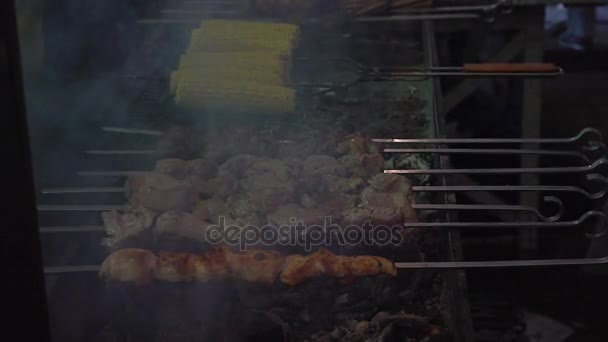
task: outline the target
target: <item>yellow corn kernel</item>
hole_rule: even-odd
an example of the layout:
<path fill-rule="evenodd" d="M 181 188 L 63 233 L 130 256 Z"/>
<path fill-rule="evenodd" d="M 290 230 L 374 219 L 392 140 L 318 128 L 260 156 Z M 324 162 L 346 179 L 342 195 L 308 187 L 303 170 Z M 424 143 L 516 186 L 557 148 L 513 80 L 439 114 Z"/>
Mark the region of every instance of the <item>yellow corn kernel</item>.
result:
<path fill-rule="evenodd" d="M 267 72 L 263 69 L 239 68 L 223 67 L 225 68 L 183 68 L 172 74 L 171 85 L 171 92 L 175 95 L 176 86 L 182 82 L 190 83 L 203 82 L 210 82 L 216 80 L 237 81 L 267 85 L 282 86 L 288 83 L 289 79 L 288 76 L 280 73 Z"/>
<path fill-rule="evenodd" d="M 245 82 L 233 81 L 214 81 L 212 82 L 180 82 L 177 88 L 175 99 L 176 104 L 184 106 L 192 109 L 205 110 L 211 113 L 254 113 L 277 114 L 292 113 L 295 109 L 295 91 L 289 88 L 280 86 L 271 86 Z"/>
<path fill-rule="evenodd" d="M 293 41 L 297 40 L 299 36 L 299 28 L 297 25 L 282 23 L 275 23 L 251 21 L 239 20 L 227 20 L 211 19 L 211 20 L 202 20 L 199 29 L 203 36 L 212 37 L 221 37 L 225 39 L 263 39 L 270 40 L 277 39 Z"/>
<path fill-rule="evenodd" d="M 262 52 L 224 53 L 214 52 L 210 53 L 206 52 L 196 52 L 187 54 L 180 56 L 179 69 L 209 69 L 228 70 L 232 69 L 239 70 L 257 70 L 277 75 L 284 78 L 290 73 L 291 64 L 290 59 L 274 53 Z"/>

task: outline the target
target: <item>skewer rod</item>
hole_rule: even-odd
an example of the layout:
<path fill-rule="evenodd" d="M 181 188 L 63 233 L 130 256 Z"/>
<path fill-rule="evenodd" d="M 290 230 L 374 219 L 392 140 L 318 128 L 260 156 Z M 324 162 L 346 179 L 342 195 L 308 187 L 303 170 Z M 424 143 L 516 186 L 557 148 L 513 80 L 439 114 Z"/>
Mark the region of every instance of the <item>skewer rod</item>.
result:
<path fill-rule="evenodd" d="M 411 191 L 418 192 L 465 192 L 498 191 L 506 192 L 509 191 L 517 192 L 530 191 L 537 191 L 541 192 L 545 191 L 550 192 L 570 192 L 579 193 L 591 199 L 598 199 L 604 197 L 606 193 L 605 189 L 599 192 L 591 193 L 581 188 L 572 186 L 515 186 L 506 185 L 502 186 L 413 186 Z"/>
<path fill-rule="evenodd" d="M 101 232 L 105 231 L 105 226 L 65 226 L 63 227 L 40 227 L 39 231 L 42 233 L 55 233 L 76 232 Z"/>
<path fill-rule="evenodd" d="M 432 144 L 436 143 L 443 144 L 512 144 L 535 143 L 543 144 L 550 143 L 560 144 L 563 143 L 570 143 L 582 140 L 583 137 L 588 136 L 595 139 L 598 143 L 602 141 L 602 135 L 600 131 L 592 128 L 585 128 L 576 136 L 568 138 L 450 138 L 428 139 L 403 139 L 399 138 L 387 139 L 372 139 L 372 141 L 379 143 L 396 143 L 419 144 Z"/>
<path fill-rule="evenodd" d="M 418 149 L 406 148 L 387 148 L 382 151 L 386 153 L 419 153 L 421 154 L 426 153 L 449 154 L 507 154 L 522 155 L 526 154 L 537 155 L 566 156 L 570 156 L 578 158 L 586 162 L 590 162 L 589 158 L 583 154 L 578 152 L 568 151 L 537 150 L 535 149 L 454 149 L 448 148 L 444 149 L 440 148 L 422 148 Z"/>
<path fill-rule="evenodd" d="M 153 150 L 89 150 L 85 153 L 92 155 L 139 155 L 143 154 L 150 155 L 157 153 L 157 151 Z"/>
<path fill-rule="evenodd" d="M 494 268 L 527 267 L 558 266 L 592 265 L 600 265 L 608 263 L 608 257 L 602 258 L 564 259 L 530 260 L 491 261 L 449 262 L 399 262 L 395 264 L 398 269 L 471 269 Z"/>
<path fill-rule="evenodd" d="M 399 262 L 395 263 L 396 268 L 401 270 L 424 269 L 442 269 L 446 270 L 453 269 L 471 269 L 494 268 L 531 267 L 564 266 L 591 265 L 602 265 L 608 263 L 608 256 L 601 258 L 565 259 L 526 260 L 492 261 L 434 262 Z M 83 265 L 81 266 L 69 266 L 47 267 L 44 270 L 45 274 L 71 273 L 94 272 L 99 272 L 101 265 Z"/>
<path fill-rule="evenodd" d="M 75 193 L 73 194 L 80 193 L 121 193 L 126 190 L 122 187 L 84 187 L 80 188 L 55 188 L 43 189 L 42 192 L 44 194 L 60 194 Z"/>
<path fill-rule="evenodd" d="M 124 210 L 126 206 L 120 205 L 40 205 L 36 208 L 40 211 L 101 211 L 120 210 Z"/>
<path fill-rule="evenodd" d="M 165 134 L 161 131 L 154 130 L 140 129 L 128 129 L 130 128 L 115 127 L 105 126 L 101 128 L 103 131 L 110 132 L 120 133 L 131 134 L 147 135 L 154 136 L 162 136 Z"/>
<path fill-rule="evenodd" d="M 80 176 L 107 176 L 111 177 L 120 176 L 118 177 L 127 176 L 138 175 L 146 173 L 146 171 L 81 171 L 77 173 Z"/>
<path fill-rule="evenodd" d="M 44 273 L 47 274 L 70 273 L 93 272 L 97 272 L 101 269 L 101 265 L 83 265 L 81 266 L 67 266 L 45 267 L 44 269 Z"/>

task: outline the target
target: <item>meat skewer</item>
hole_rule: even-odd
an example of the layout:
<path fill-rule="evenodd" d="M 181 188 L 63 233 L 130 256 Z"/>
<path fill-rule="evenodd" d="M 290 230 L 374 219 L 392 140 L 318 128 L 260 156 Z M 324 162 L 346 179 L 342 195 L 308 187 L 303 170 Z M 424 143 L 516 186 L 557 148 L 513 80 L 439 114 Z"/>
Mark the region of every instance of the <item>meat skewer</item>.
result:
<path fill-rule="evenodd" d="M 328 277 L 345 279 L 361 277 L 383 275 L 396 276 L 397 270 L 394 264 L 387 259 L 375 256 L 346 256 L 336 255 L 325 249 L 306 255 L 282 255 L 277 251 L 253 250 L 235 253 L 225 246 L 208 251 L 201 255 L 183 253 L 161 252 L 157 254 L 145 249 L 122 249 L 111 254 L 104 261 L 99 272 L 100 277 L 109 281 L 142 285 L 146 285 L 155 280 L 169 282 L 187 282 L 194 281 L 205 282 L 216 279 L 239 279 L 249 282 L 265 284 L 272 284 L 278 281 L 289 286 L 296 286 L 308 280 L 321 277 Z"/>

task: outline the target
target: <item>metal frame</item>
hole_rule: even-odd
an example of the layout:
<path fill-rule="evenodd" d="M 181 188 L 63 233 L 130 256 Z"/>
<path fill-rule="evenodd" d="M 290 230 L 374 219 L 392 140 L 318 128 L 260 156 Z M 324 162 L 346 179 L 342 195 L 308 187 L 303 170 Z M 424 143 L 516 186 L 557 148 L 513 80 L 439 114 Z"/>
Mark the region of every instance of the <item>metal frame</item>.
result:
<path fill-rule="evenodd" d="M 0 31 L 0 83 L 5 93 L 0 99 L 0 103 L 3 113 L 2 151 L 6 161 L 11 163 L 10 167 L 2 168 L 6 173 L 5 177 L 7 181 L 5 185 L 8 199 L 4 205 L 4 212 L 6 223 L 3 228 L 2 245 L 0 249 L 3 253 L 3 292 L 2 308 L 4 312 L 3 333 L 15 335 L 24 340 L 50 341 L 50 332 L 45 291 L 40 241 L 37 218 L 36 201 L 27 119 L 21 70 L 21 60 L 15 1 L 3 1 L 0 7 L 0 20 L 2 27 Z"/>
<path fill-rule="evenodd" d="M 468 342 L 474 340 L 473 325 L 467 292 L 466 281 L 466 273 L 462 270 L 455 270 L 445 273 L 448 284 L 448 291 L 450 306 L 451 327 L 450 328 L 454 335 L 455 342 Z M 434 25 L 433 21 L 425 21 L 422 23 L 423 29 L 423 41 L 425 53 L 425 67 L 431 67 L 438 65 L 438 59 L 436 51 Z M 434 135 L 436 140 L 442 138 L 443 122 L 438 114 L 443 112 L 442 95 L 440 83 L 440 78 L 432 78 L 432 85 L 434 94 L 432 104 Z M 457 230 L 447 230 L 447 234 L 448 257 L 449 261 L 453 261 L 462 260 L 462 246 L 460 238 L 460 232 Z M 448 167 L 449 159 L 445 156 L 436 156 L 436 162 L 441 168 Z M 442 175 L 440 184 L 444 186 L 450 185 L 448 178 Z M 447 204 L 452 202 L 449 195 L 444 193 L 444 202 Z M 454 220 L 453 213 L 446 213 L 446 218 L 448 222 Z"/>
<path fill-rule="evenodd" d="M 487 63 L 510 62 L 521 55 L 525 63 L 533 63 L 541 61 L 543 57 L 543 41 L 544 5 L 547 1 L 514 1 L 515 9 L 509 15 L 501 16 L 489 27 L 499 31 L 512 31 L 516 32 L 496 54 L 487 59 Z M 533 138 L 541 136 L 541 118 L 542 102 L 541 98 L 542 86 L 541 80 L 529 78 L 523 81 L 521 124 L 521 130 L 522 138 Z M 440 114 L 442 118 L 475 91 L 483 81 L 474 79 L 465 79 L 445 95 L 443 99 L 445 106 Z M 535 228 L 520 230 L 519 237 L 520 255 L 525 258 L 533 257 L 533 251 L 537 243 L 537 233 Z M 441 26 L 437 31 L 448 32 L 466 30 L 475 30 L 476 23 L 464 21 L 452 21 L 450 22 L 440 22 Z M 478 202 L 487 203 L 504 204 L 504 202 L 491 193 L 478 192 L 466 195 Z M 539 201 L 538 194 L 530 192 L 522 192 L 519 200 L 522 205 L 536 205 Z M 539 157 L 532 155 L 521 155 L 521 166 L 525 168 L 539 166 Z M 539 184 L 539 175 L 523 174 L 520 178 L 521 185 L 533 186 Z M 475 181 L 465 176 L 461 176 L 463 184 L 476 185 Z M 539 147 L 534 143 L 523 144 L 523 149 L 534 149 Z M 477 50 L 479 46 L 471 46 L 468 48 Z"/>

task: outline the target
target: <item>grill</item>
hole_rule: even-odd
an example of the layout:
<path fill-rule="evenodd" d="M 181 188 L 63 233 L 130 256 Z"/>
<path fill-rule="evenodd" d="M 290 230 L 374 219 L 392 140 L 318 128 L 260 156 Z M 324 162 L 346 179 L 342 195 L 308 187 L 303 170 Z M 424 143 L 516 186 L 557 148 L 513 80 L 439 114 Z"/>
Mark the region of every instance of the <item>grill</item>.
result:
<path fill-rule="evenodd" d="M 130 340 L 183 341 L 206 339 L 231 341 L 254 340 L 366 340 L 390 341 L 399 339 L 472 341 L 472 327 L 463 269 L 605 264 L 608 258 L 529 260 L 463 260 L 460 230 L 473 229 L 492 231 L 530 229 L 573 229 L 595 240 L 606 232 L 606 216 L 599 208 L 606 191 L 605 166 L 608 162 L 600 131 L 589 127 L 573 137 L 520 139 L 446 139 L 441 131 L 438 113 L 439 77 L 553 77 L 561 75 L 561 68 L 548 64 L 528 65 L 480 64 L 451 67 L 437 66 L 432 19 L 489 18 L 505 10 L 508 1 L 472 6 L 408 9 L 390 8 L 379 16 L 377 3 L 357 15 L 356 23 L 396 22 L 407 35 L 402 41 L 379 42 L 373 30 L 349 27 L 354 37 L 365 33 L 373 37 L 359 40 L 337 36 L 348 56 L 363 46 L 383 44 L 398 53 L 412 52 L 406 66 L 369 67 L 354 60 L 364 59 L 370 66 L 384 63 L 364 54 L 348 60 L 363 79 L 310 96 L 321 96 L 317 107 L 303 109 L 293 121 L 312 123 L 319 112 L 326 116 L 353 109 L 372 98 L 359 99 L 357 91 L 389 93 L 375 104 L 393 101 L 407 108 L 409 127 L 390 127 L 393 121 L 371 118 L 370 129 L 376 129 L 370 142 L 377 144 L 384 159 L 383 174 L 415 179 L 410 190 L 415 200 L 411 205 L 418 218 L 402 225 L 416 237 L 416 248 L 385 252 L 398 271 L 395 281 L 383 276 L 330 285 L 317 279 L 294 289 L 259 287 L 237 281 L 214 284 L 160 284 L 144 288 L 106 286 L 99 278 L 100 265 L 108 256 L 108 250 L 99 245 L 108 229 L 101 220 L 100 212 L 131 210 L 125 202 L 125 178 L 149 172 L 159 158 L 193 159 L 193 148 L 170 147 L 172 126 L 210 132 L 221 124 L 206 116 L 203 120 L 175 106 L 167 95 L 169 66 L 175 65 L 179 49 L 156 54 L 164 39 L 179 41 L 201 17 L 239 18 L 251 12 L 251 4 L 227 1 L 213 2 L 185 1 L 182 7 L 161 10 L 162 17 L 138 20 L 144 30 L 154 27 L 148 46 L 136 60 L 146 61 L 127 66 L 114 78 L 128 94 L 128 119 L 105 117 L 83 134 L 85 143 L 74 148 L 76 156 L 64 151 L 52 163 L 72 165 L 51 167 L 54 179 L 42 183 L 38 207 L 54 336 L 61 340 L 126 341 Z M 448 161 L 452 155 L 521 157 L 538 156 L 561 165 L 532 167 L 522 166 L 478 168 L 453 168 Z M 539 205 L 519 204 L 462 204 L 454 199 L 461 193 L 508 194 L 534 193 L 542 195 Z M 502 181 L 502 175 L 568 175 L 577 178 L 577 184 L 509 184 Z M 589 201 L 592 209 L 572 215 L 561 195 L 576 195 Z M 201 253 L 199 246 L 181 241 L 166 241 L 154 236 L 156 247 Z M 496 176 L 496 183 L 482 185 L 464 184 L 463 176 Z M 496 220 L 462 220 L 471 212 L 487 213 Z M 337 124 L 349 123 L 357 134 L 366 121 L 352 122 L 353 115 Z M 309 42 L 336 41 L 336 36 L 314 34 Z M 271 120 L 271 127 L 286 127 L 289 123 Z M 409 94 L 405 100 L 396 98 L 394 93 Z M 233 154 L 243 154 L 239 146 Z M 207 153 L 216 147 L 205 146 Z"/>

